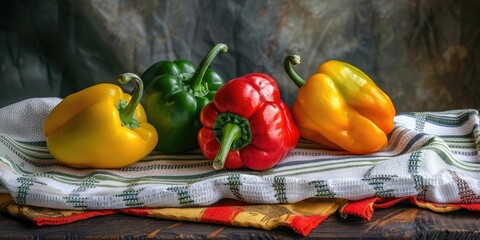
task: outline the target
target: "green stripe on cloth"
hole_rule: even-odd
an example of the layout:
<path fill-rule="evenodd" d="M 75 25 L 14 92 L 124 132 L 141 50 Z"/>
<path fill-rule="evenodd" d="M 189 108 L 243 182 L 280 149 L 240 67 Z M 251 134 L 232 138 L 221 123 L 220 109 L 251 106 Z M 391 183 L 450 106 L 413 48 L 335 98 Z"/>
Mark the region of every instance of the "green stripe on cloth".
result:
<path fill-rule="evenodd" d="M 230 190 L 236 199 L 240 201 L 245 202 L 245 201 L 240 191 L 240 188 L 242 184 L 241 181 L 241 177 L 239 173 L 234 173 L 232 174 L 228 174 L 227 180 L 227 184 Z"/>

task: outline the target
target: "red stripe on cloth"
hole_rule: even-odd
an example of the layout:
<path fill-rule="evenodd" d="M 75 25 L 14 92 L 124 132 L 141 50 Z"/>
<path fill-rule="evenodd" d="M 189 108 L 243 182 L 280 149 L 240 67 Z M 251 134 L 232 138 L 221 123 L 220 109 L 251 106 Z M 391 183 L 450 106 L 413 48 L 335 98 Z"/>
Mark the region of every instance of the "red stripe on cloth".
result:
<path fill-rule="evenodd" d="M 375 199 L 373 207 L 376 208 L 388 208 L 398 203 L 407 199 L 414 198 L 412 197 L 402 197 L 398 198 L 377 198 Z"/>
<path fill-rule="evenodd" d="M 116 210 L 119 212 L 124 214 L 128 214 L 132 215 L 145 217 L 149 215 L 154 209 L 146 208 L 128 208 L 126 209 L 122 209 Z"/>
<path fill-rule="evenodd" d="M 232 225 L 232 222 L 237 215 L 244 210 L 242 207 L 236 206 L 221 206 L 217 207 L 207 207 L 203 213 L 201 219 L 202 222 L 209 223 L 214 223 L 228 225 Z"/>
<path fill-rule="evenodd" d="M 381 198 L 377 197 L 364 199 L 363 200 L 353 201 L 346 203 L 340 210 L 340 214 L 345 215 L 354 215 L 360 217 L 365 220 L 369 221 L 372 217 L 375 209 L 380 208 L 388 208 L 398 203 L 407 199 L 415 199 L 414 197 L 410 197 L 406 197 L 394 198 Z"/>
<path fill-rule="evenodd" d="M 115 210 L 96 210 L 94 211 L 89 211 L 72 215 L 70 216 L 51 218 L 53 217 L 43 217 L 35 218 L 33 219 L 33 223 L 38 226 L 49 225 L 60 225 L 74 222 L 98 216 L 102 216 L 109 215 L 117 213 Z"/>
<path fill-rule="evenodd" d="M 320 223 L 330 216 L 331 215 L 320 216 L 322 215 L 314 215 L 310 216 L 306 216 L 308 217 L 302 216 L 294 216 L 288 224 L 288 226 L 303 236 L 307 236 L 313 228 L 317 227 Z"/>
<path fill-rule="evenodd" d="M 368 221 L 371 220 L 375 208 L 388 208 L 402 201 L 407 200 L 412 204 L 418 207 L 428 209 L 435 212 L 447 212 L 454 211 L 459 209 L 463 209 L 471 211 L 480 211 L 480 203 L 463 204 L 461 203 L 438 203 L 428 202 L 420 200 L 415 197 L 411 196 L 395 198 L 370 198 L 357 201 L 352 201 L 345 204 L 340 210 L 340 214 L 345 215 L 353 215 L 358 216 Z"/>
<path fill-rule="evenodd" d="M 352 201 L 345 204 L 340 210 L 340 214 L 345 215 L 354 215 L 363 218 L 363 219 L 368 221 L 372 218 L 374 209 L 373 208 L 373 204 L 380 198 L 367 198 L 369 199 L 365 199 L 356 201 Z"/>
<path fill-rule="evenodd" d="M 480 211 L 480 204 L 478 203 L 476 204 L 455 204 L 455 206 L 457 206 L 463 209 L 471 211 Z"/>
<path fill-rule="evenodd" d="M 420 200 L 414 197 L 409 197 L 410 202 L 415 205 L 422 207 L 421 205 L 423 204 L 427 204 L 441 211 L 442 209 L 454 207 L 460 208 L 465 210 L 474 211 L 480 211 L 480 203 L 436 203 Z"/>

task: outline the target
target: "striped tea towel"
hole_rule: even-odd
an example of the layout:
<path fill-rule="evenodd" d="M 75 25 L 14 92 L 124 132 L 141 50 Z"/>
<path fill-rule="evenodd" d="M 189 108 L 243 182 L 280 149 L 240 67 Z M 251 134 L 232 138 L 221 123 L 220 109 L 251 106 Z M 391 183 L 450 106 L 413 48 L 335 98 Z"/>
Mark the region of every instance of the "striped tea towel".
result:
<path fill-rule="evenodd" d="M 320 149 L 316 144 L 302 140 L 292 152 L 276 166 L 266 171 L 236 170 L 214 170 L 210 161 L 198 152 L 180 155 L 166 155 L 154 152 L 141 161 L 128 167 L 110 170 L 96 169 L 76 169 L 67 167 L 55 161 L 48 152 L 40 131 L 44 118 L 59 99 L 28 99 L 0 109 L 1 128 L 0 137 L 0 184 L 19 204 L 64 209 L 115 209 L 141 207 L 190 207 L 209 206 L 225 198 L 259 204 L 292 203 L 313 197 L 324 198 L 341 198 L 351 200 L 359 200 L 373 197 L 390 198 L 413 196 L 420 200 L 438 203 L 480 203 L 480 136 L 478 111 L 468 109 L 439 112 L 411 112 L 398 114 L 395 119 L 396 125 L 389 137 L 389 145 L 381 151 L 370 155 L 351 155 L 345 152 Z"/>

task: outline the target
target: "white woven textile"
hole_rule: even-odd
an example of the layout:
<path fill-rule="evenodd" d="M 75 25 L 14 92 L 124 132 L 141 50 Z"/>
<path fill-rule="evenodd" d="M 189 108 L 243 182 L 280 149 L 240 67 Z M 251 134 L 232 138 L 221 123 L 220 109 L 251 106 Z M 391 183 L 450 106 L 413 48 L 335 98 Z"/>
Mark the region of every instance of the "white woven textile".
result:
<path fill-rule="evenodd" d="M 310 197 L 331 198 L 343 198 L 353 200 L 376 196 L 383 197 L 415 196 L 424 200 L 442 203 L 469 203 L 480 202 L 480 140 L 479 115 L 477 110 L 465 109 L 440 112 L 411 112 L 398 114 L 395 119 L 396 125 L 389 137 L 389 145 L 381 151 L 374 154 L 359 156 L 337 151 L 321 150 L 316 144 L 301 140 L 296 149 L 275 167 L 266 171 L 234 170 L 214 170 L 210 162 L 198 153 L 183 155 L 163 155 L 155 151 L 140 162 L 125 168 L 112 170 L 96 169 L 76 169 L 67 167 L 52 159 L 45 144 L 42 129 L 43 123 L 50 110 L 61 100 L 57 98 L 28 99 L 0 109 L 0 192 L 9 192 L 17 203 L 38 206 L 67 209 L 113 209 L 133 207 L 167 207 L 203 206 L 212 204 L 223 198 L 231 198 L 253 203 L 275 203 L 296 202 Z"/>

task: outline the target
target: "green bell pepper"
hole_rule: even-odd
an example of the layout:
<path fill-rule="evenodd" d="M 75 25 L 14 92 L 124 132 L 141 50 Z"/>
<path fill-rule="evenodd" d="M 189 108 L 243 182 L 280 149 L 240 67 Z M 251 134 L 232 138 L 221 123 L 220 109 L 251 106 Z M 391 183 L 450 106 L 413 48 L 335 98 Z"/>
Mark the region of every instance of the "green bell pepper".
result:
<path fill-rule="evenodd" d="M 145 97 L 142 101 L 150 123 L 156 128 L 158 135 L 158 143 L 156 149 L 163 153 L 172 154 L 183 152 L 194 149 L 198 147 L 197 133 L 202 126 L 199 119 L 200 112 L 207 103 L 211 102 L 216 92 L 224 83 L 223 78 L 215 71 L 208 67 L 218 53 L 225 53 L 228 49 L 227 45 L 221 43 L 214 46 L 205 56 L 197 68 L 190 61 L 181 59 L 173 61 L 160 61 L 155 63 L 146 70 L 141 76 L 145 86 Z"/>

